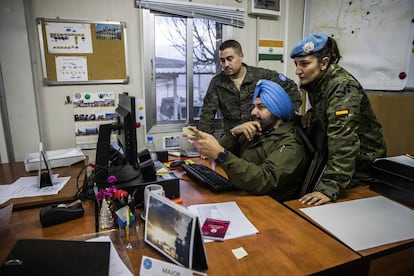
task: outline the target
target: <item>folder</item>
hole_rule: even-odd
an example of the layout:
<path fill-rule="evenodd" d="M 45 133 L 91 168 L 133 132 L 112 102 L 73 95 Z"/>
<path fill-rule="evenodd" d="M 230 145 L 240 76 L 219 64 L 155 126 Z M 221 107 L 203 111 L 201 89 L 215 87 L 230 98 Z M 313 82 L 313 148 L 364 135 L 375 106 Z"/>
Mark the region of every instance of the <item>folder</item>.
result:
<path fill-rule="evenodd" d="M 17 241 L 0 268 L 0 275 L 30 275 L 34 276 L 41 275 L 86 275 L 90 276 L 95 275 L 108 275 L 109 271 L 110 242 L 96 242 L 74 241 L 56 240 L 34 239 L 22 239 Z"/>

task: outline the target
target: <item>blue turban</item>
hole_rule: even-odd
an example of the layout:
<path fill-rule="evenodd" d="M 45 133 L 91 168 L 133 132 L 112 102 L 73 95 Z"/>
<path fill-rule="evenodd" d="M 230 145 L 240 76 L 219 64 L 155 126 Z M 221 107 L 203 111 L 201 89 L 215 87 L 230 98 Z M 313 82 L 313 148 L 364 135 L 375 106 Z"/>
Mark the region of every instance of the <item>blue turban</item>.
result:
<path fill-rule="evenodd" d="M 294 108 L 291 100 L 289 96 L 285 90 L 278 84 L 272 81 L 268 80 L 260 80 L 257 84 L 254 92 L 253 101 L 254 104 L 255 99 L 259 97 L 267 109 L 275 116 L 284 120 L 284 121 L 288 121 L 292 119 L 294 114 Z"/>
<path fill-rule="evenodd" d="M 315 33 L 309 35 L 297 43 L 292 50 L 290 54 L 290 58 L 294 58 L 298 56 L 305 56 L 320 51 L 325 45 L 328 39 L 327 35 L 323 33 Z"/>

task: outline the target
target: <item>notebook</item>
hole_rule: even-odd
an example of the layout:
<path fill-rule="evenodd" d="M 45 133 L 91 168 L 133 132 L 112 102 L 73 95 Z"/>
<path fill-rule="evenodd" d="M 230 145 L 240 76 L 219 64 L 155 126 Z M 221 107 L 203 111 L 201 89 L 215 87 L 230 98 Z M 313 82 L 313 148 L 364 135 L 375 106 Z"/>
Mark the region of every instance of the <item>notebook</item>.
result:
<path fill-rule="evenodd" d="M 17 241 L 0 268 L 0 275 L 29 275 L 33 276 L 42 275 L 51 275 L 67 276 L 79 275 L 98 276 L 108 275 L 109 269 L 109 264 L 110 242 L 95 242 L 73 241 L 56 240 L 34 239 L 22 239 Z"/>

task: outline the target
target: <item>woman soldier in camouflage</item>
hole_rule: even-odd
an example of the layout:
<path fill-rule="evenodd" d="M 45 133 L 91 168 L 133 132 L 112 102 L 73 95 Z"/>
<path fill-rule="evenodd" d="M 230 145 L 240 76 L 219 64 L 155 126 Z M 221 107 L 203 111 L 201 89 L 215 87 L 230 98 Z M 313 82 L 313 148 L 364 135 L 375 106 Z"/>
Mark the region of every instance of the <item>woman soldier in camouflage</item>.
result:
<path fill-rule="evenodd" d="M 295 45 L 290 55 L 294 60 L 296 67 L 296 73 L 299 77 L 301 88 L 308 92 L 309 97 L 312 108 L 302 119 L 302 126 L 308 127 L 312 124 L 318 124 L 327 135 L 328 157 L 327 165 L 320 181 L 315 187 L 314 192 L 307 194 L 300 198 L 300 202 L 312 205 L 319 205 L 331 201 L 336 201 L 341 190 L 359 185 L 367 184 L 371 181 L 370 166 L 375 159 L 386 155 L 386 148 L 382 134 L 381 125 L 377 120 L 364 90 L 358 81 L 348 72 L 337 64 L 341 57 L 334 39 L 322 33 L 315 33 L 306 37 Z"/>

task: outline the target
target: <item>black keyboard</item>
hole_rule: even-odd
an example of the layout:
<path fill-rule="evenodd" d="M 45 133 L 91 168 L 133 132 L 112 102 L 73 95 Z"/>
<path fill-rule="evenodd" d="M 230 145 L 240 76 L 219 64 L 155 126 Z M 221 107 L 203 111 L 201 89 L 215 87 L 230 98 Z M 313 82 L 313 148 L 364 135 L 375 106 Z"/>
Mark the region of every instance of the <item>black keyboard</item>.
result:
<path fill-rule="evenodd" d="M 225 191 L 234 190 L 235 188 L 230 182 L 230 181 L 205 165 L 197 164 L 181 164 L 181 166 L 190 178 L 207 186 L 211 191 L 216 192 L 221 192 Z"/>

